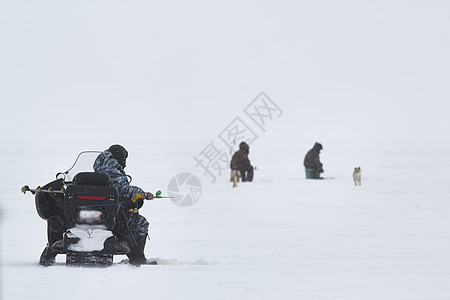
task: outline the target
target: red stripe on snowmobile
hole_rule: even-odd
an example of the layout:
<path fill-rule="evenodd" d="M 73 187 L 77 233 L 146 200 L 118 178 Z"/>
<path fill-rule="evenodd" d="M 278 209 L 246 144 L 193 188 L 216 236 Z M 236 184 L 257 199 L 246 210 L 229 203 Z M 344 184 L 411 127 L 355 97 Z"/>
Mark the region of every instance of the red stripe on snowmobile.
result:
<path fill-rule="evenodd" d="M 106 198 L 107 197 L 93 196 L 82 196 L 78 195 L 77 198 L 85 200 L 105 200 Z"/>

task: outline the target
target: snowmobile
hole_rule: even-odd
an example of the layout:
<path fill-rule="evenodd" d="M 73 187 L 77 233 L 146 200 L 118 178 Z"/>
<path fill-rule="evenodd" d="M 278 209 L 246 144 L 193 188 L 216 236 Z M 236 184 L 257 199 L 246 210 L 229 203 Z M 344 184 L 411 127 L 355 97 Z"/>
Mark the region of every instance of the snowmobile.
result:
<path fill-rule="evenodd" d="M 126 222 L 121 222 L 122 213 L 117 189 L 110 185 L 110 181 L 107 175 L 91 171 L 96 156 L 102 152 L 96 151 L 84 151 L 79 154 L 75 162 L 69 170 L 57 174 L 55 180 L 41 187 L 34 189 L 24 186 L 22 192 L 31 191 L 35 196 L 35 202 L 38 215 L 48 222 L 49 248 L 59 254 L 66 254 L 66 265 L 96 265 L 107 266 L 112 264 L 114 255 L 128 254 L 130 250 L 127 244 L 127 239 L 130 235 Z"/>

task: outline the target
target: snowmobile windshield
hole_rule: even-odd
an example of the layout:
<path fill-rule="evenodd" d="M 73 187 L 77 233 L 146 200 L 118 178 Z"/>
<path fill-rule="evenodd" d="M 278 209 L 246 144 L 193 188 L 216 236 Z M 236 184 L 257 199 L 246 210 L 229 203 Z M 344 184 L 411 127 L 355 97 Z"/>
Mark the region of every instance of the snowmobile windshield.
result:
<path fill-rule="evenodd" d="M 93 167 L 94 162 L 97 157 L 102 151 L 83 151 L 78 155 L 73 164 L 67 171 L 61 172 L 56 175 L 57 179 L 62 178 L 68 182 L 72 181 L 73 177 L 78 173 L 83 172 L 94 172 Z"/>

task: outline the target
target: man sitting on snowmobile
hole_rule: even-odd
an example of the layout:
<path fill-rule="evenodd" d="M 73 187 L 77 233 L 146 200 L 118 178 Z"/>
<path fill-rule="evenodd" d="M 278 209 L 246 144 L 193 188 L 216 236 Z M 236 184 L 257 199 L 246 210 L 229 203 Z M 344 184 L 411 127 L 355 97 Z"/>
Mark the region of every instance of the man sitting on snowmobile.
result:
<path fill-rule="evenodd" d="M 308 151 L 304 159 L 304 165 L 307 179 L 324 179 L 319 175 L 324 172 L 322 163 L 320 161 L 320 157 L 319 159 L 320 152 L 323 148 L 321 144 L 316 142 L 311 150 Z"/>
<path fill-rule="evenodd" d="M 250 161 L 248 157 L 249 151 L 249 146 L 246 142 L 241 142 L 239 146 L 239 150 L 232 156 L 232 159 L 230 165 L 231 170 L 239 171 L 241 179 L 244 183 L 246 181 L 251 182 L 253 179 L 253 167 L 250 163 Z"/>
<path fill-rule="evenodd" d="M 143 204 L 144 199 L 150 200 L 154 198 L 153 194 L 135 186 L 130 185 L 126 174 L 124 170 L 126 166 L 126 158 L 129 156 L 127 151 L 122 145 L 112 145 L 109 149 L 102 152 L 96 159 L 93 166 L 95 171 L 109 176 L 111 185 L 117 188 L 120 198 L 123 199 L 122 204 L 125 215 L 125 221 L 131 229 L 131 238 L 136 241 L 128 244 L 130 247 L 129 259 L 129 263 L 134 265 L 149 264 L 155 264 L 155 262 L 148 262 L 145 257 L 144 250 L 148 233 L 149 222 L 143 216 L 139 214 L 138 210 Z"/>

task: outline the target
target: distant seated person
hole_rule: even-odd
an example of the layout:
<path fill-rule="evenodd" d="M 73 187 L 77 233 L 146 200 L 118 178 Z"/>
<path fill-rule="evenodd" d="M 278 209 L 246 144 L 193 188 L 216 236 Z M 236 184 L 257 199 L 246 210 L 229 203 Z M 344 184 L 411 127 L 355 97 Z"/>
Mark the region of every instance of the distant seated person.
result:
<path fill-rule="evenodd" d="M 324 172 L 322 163 L 320 161 L 320 157 L 319 159 L 320 152 L 323 148 L 321 144 L 316 142 L 311 150 L 308 151 L 304 159 L 304 164 L 306 175 L 306 179 L 324 179 L 319 175 Z"/>
<path fill-rule="evenodd" d="M 248 156 L 249 152 L 249 146 L 246 142 L 241 142 L 239 146 L 239 150 L 233 155 L 231 160 L 230 167 L 232 171 L 232 177 L 238 172 L 242 182 L 251 182 L 253 179 L 253 167 L 250 163 Z"/>

